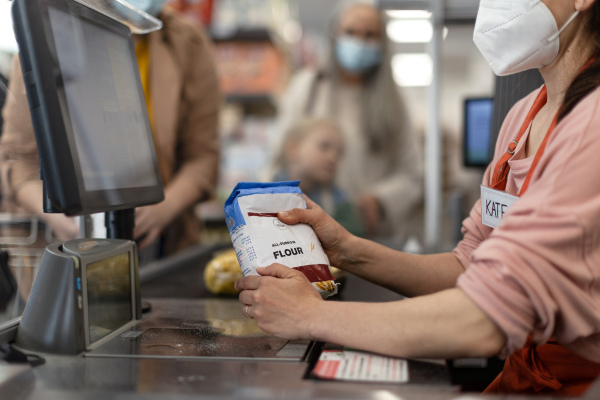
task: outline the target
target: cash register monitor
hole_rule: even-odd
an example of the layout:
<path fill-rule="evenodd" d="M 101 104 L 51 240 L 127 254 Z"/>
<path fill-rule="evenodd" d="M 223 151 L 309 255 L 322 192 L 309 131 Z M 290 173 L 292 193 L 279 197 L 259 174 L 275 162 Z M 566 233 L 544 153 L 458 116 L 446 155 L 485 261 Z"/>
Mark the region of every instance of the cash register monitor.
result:
<path fill-rule="evenodd" d="M 19 44 L 22 69 L 41 161 L 41 173 L 46 194 L 45 211 L 77 215 L 131 208 L 155 203 L 163 200 L 163 191 L 154 142 L 130 30 L 124 25 L 89 8 L 74 0 L 14 0 L 13 15 L 16 37 Z"/>
<path fill-rule="evenodd" d="M 464 145 L 463 150 L 464 165 L 468 167 L 480 167 L 485 168 L 491 162 L 492 150 L 492 123 L 494 107 L 494 102 L 492 98 L 471 98 L 465 100 L 464 107 Z"/>

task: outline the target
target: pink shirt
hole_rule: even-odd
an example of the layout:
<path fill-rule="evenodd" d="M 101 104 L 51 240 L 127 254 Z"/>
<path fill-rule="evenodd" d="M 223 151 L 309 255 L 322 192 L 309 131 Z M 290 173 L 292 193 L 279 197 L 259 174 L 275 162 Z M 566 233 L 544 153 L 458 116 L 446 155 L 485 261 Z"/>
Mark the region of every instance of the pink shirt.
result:
<path fill-rule="evenodd" d="M 500 355 L 506 356 L 522 347 L 531 332 L 536 342 L 542 343 L 552 336 L 575 353 L 590 360 L 600 363 L 600 87 L 577 105 L 571 113 L 559 123 L 549 140 L 545 152 L 533 174 L 528 190 L 509 210 L 501 224 L 495 230 L 483 225 L 481 219 L 481 202 L 477 202 L 463 225 L 464 238 L 453 251 L 467 271 L 458 278 L 457 286 L 487 314 L 505 333 L 508 342 Z M 516 136 L 539 91 L 535 91 L 513 107 L 503 124 L 496 147 L 494 159 L 484 175 L 483 184 L 489 187 L 491 171 L 510 143 Z M 525 158 L 525 135 L 516 150 L 507 179 L 506 192 L 516 194 L 523 183 L 534 157 Z"/>

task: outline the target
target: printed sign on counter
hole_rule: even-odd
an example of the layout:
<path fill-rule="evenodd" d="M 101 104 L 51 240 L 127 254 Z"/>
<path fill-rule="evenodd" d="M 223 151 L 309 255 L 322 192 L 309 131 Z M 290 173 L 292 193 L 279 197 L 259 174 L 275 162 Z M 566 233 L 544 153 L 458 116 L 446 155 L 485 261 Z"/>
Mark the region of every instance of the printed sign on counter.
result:
<path fill-rule="evenodd" d="M 322 352 L 313 372 L 315 376 L 321 379 L 372 382 L 405 383 L 408 381 L 408 364 L 406 360 L 356 351 L 330 351 L 326 350 Z"/>

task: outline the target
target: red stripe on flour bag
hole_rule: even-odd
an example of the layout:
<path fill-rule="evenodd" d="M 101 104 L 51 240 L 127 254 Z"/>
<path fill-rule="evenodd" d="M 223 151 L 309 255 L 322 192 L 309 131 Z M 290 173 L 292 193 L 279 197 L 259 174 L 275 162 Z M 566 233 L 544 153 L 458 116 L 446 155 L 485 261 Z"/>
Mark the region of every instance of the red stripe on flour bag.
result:
<path fill-rule="evenodd" d="M 323 281 L 335 280 L 329 269 L 328 265 L 324 264 L 315 264 L 313 265 L 306 265 L 292 268 L 302 272 L 308 279 L 312 283 Z"/>

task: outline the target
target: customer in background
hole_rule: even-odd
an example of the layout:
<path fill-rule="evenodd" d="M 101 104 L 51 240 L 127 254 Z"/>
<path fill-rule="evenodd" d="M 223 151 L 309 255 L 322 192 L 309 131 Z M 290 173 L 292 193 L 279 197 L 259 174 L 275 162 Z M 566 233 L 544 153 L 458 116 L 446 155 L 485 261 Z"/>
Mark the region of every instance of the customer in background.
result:
<path fill-rule="evenodd" d="M 136 209 L 135 235 L 142 247 L 160 244 L 161 253 L 169 254 L 198 242 L 199 238 L 199 222 L 192 209 L 197 202 L 210 198 L 215 189 L 219 160 L 219 146 L 217 132 L 217 123 L 221 97 L 211 44 L 207 36 L 201 29 L 185 21 L 183 17 L 162 8 L 164 0 L 131 0 L 132 4 L 160 18 L 164 24 L 163 29 L 143 36 L 134 36 L 141 80 L 144 90 L 161 172 L 165 186 L 165 200 L 158 204 Z M 4 109 L 5 127 L 0 143 L 3 193 L 9 210 L 20 209 L 35 214 L 52 227 L 58 239 L 65 240 L 74 238 L 78 233 L 78 228 L 72 220 L 61 214 L 43 214 L 42 209 L 42 183 L 39 178 L 39 157 L 27 104 L 26 94 L 18 58 L 15 58 L 9 89 L 13 97 L 9 98 Z"/>
<path fill-rule="evenodd" d="M 307 119 L 302 121 L 287 132 L 283 142 L 283 150 L 276 164 L 279 169 L 275 176 L 276 181 L 301 180 L 300 189 L 318 204 L 331 216 L 349 231 L 358 236 L 364 235 L 364 228 L 358 211 L 345 192 L 334 183 L 344 151 L 345 144 L 343 134 L 335 122 L 325 119 Z"/>
<path fill-rule="evenodd" d="M 371 236 L 381 235 L 405 237 L 408 217 L 422 198 L 422 162 L 417 149 L 415 135 L 406 109 L 392 76 L 390 62 L 390 44 L 385 32 L 385 17 L 369 3 L 353 1 L 342 5 L 331 24 L 331 52 L 327 67 L 320 71 L 302 70 L 294 76 L 280 105 L 279 132 L 285 132 L 299 120 L 307 116 L 331 118 L 338 123 L 345 137 L 346 151 L 340 166 L 337 182 L 356 202 L 360 209 L 367 233 Z M 283 150 L 281 137 L 274 145 L 275 161 Z"/>

